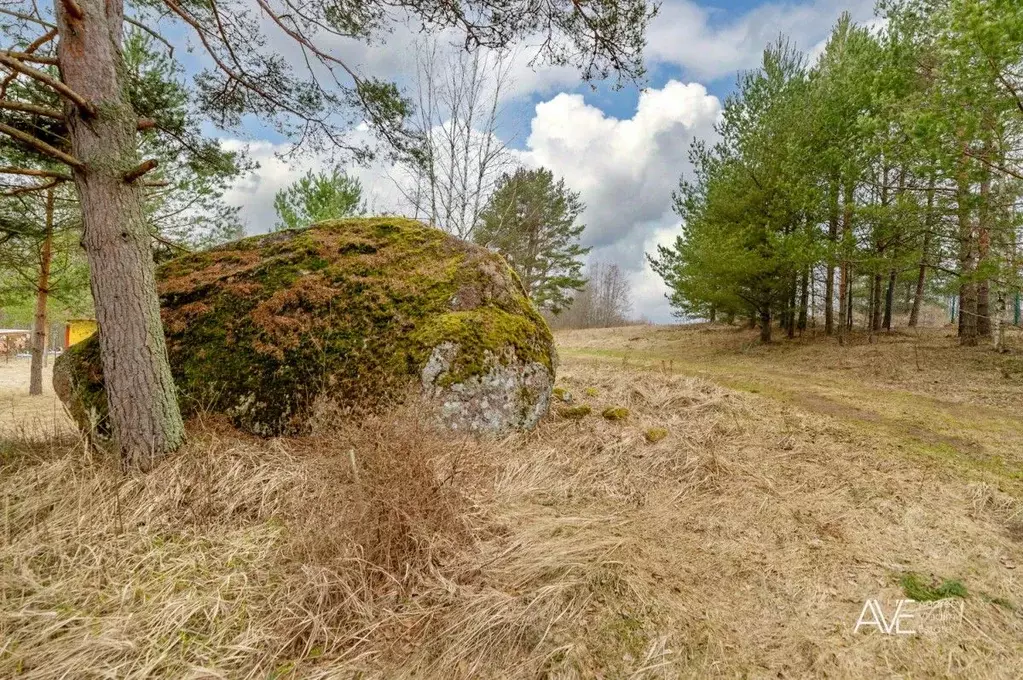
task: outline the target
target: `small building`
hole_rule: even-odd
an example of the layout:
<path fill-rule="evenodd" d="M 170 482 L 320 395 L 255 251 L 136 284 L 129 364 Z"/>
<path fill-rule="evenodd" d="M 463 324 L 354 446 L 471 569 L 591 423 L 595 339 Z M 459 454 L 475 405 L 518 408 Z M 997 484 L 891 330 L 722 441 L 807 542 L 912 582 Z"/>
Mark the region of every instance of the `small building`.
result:
<path fill-rule="evenodd" d="M 65 349 L 86 339 L 95 333 L 98 327 L 97 322 L 93 319 L 70 319 L 65 326 Z"/>

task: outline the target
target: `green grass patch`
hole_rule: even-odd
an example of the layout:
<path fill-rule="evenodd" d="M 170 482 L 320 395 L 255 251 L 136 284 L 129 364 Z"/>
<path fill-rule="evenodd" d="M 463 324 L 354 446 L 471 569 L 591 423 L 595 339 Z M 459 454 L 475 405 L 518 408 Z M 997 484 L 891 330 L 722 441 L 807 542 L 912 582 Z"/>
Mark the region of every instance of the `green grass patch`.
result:
<path fill-rule="evenodd" d="M 919 602 L 933 601 L 955 597 L 964 598 L 968 597 L 968 592 L 966 587 L 959 579 L 950 579 L 939 581 L 935 580 L 927 581 L 920 575 L 914 572 L 907 572 L 900 578 L 900 583 L 907 598 Z"/>

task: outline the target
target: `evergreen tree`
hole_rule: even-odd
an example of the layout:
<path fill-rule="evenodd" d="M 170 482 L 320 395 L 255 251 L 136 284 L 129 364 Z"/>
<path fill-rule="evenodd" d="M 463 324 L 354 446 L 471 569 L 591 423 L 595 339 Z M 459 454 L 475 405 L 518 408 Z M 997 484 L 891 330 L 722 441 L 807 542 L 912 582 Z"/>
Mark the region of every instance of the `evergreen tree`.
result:
<path fill-rule="evenodd" d="M 536 308 L 557 314 L 569 304 L 572 292 L 581 290 L 587 281 L 581 276 L 582 259 L 590 250 L 579 245 L 578 240 L 585 227 L 575 223 L 584 208 L 577 193 L 567 189 L 563 179 L 555 180 L 552 172 L 543 168 L 532 170 L 521 168 L 512 174 L 503 174 L 480 218 L 480 223 L 474 232 L 474 240 L 501 253 L 517 273 Z"/>
<path fill-rule="evenodd" d="M 329 219 L 335 219 L 366 213 L 366 208 L 362 200 L 362 186 L 358 178 L 352 177 L 339 168 L 335 168 L 330 172 L 314 173 L 311 169 L 301 178 L 288 187 L 277 192 L 274 203 L 279 220 L 274 229 L 292 229 L 304 227 L 316 222 Z"/>

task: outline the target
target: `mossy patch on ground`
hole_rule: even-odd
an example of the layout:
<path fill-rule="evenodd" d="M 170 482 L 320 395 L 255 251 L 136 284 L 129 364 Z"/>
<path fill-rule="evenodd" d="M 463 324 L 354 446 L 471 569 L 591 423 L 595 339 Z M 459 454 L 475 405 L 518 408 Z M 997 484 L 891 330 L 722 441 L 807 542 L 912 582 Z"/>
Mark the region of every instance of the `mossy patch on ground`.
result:
<path fill-rule="evenodd" d="M 591 414 L 592 410 L 590 406 L 586 405 L 578 405 L 576 406 L 563 406 L 557 409 L 557 412 L 561 417 L 571 419 L 581 419 Z"/>
<path fill-rule="evenodd" d="M 614 422 L 626 420 L 629 417 L 630 413 L 629 409 L 619 406 L 611 406 L 606 408 L 602 411 L 602 415 L 606 420 Z"/>
<path fill-rule="evenodd" d="M 226 412 L 243 428 L 259 434 L 290 433 L 302 428 L 314 400 L 322 394 L 343 407 L 372 405 L 396 397 L 415 381 L 434 347 L 447 341 L 458 345 L 458 353 L 448 371 L 437 383 L 452 384 L 484 371 L 487 360 L 535 362 L 554 372 L 553 337 L 507 263 L 498 255 L 406 218 L 383 217 L 327 221 L 308 228 L 252 237 L 166 262 L 158 268 L 158 289 L 171 366 L 184 412 Z M 86 409 L 106 415 L 96 335 L 61 358 Z"/>
<path fill-rule="evenodd" d="M 644 433 L 644 438 L 649 443 L 656 443 L 666 438 L 669 434 L 668 430 L 662 427 L 653 427 L 648 429 Z"/>

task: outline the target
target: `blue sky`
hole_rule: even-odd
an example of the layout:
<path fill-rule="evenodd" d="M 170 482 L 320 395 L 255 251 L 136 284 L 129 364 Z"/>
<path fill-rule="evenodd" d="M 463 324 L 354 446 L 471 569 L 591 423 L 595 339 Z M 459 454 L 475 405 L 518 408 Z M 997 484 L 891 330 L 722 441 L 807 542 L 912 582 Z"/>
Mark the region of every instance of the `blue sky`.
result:
<path fill-rule="evenodd" d="M 589 259 L 618 263 L 632 281 L 634 314 L 659 322 L 671 321 L 663 285 L 647 265 L 644 254 L 672 241 L 679 225 L 671 210 L 671 194 L 680 176 L 688 171 L 687 151 L 694 138 L 711 139 L 722 101 L 733 88 L 737 71 L 756 67 L 765 46 L 783 33 L 812 57 L 821 49 L 834 23 L 847 10 L 859 23 L 873 20 L 873 0 L 795 0 L 768 2 L 749 0 L 665 0 L 648 30 L 645 56 L 649 75 L 644 90 L 632 85 L 616 90 L 606 83 L 582 84 L 576 72 L 565 68 L 527 68 L 523 58 L 514 69 L 514 94 L 506 99 L 498 135 L 515 150 L 515 159 L 525 165 L 549 167 L 579 194 L 585 204 L 583 243 L 593 248 Z M 251 119 L 241 130 L 215 132 L 232 148 L 248 147 L 251 156 L 262 164 L 258 172 L 235 185 L 226 198 L 241 207 L 250 232 L 266 231 L 273 223 L 272 194 L 312 167 L 328 166 L 330 158 L 304 158 L 296 164 L 284 164 L 273 155 L 287 148 L 287 141 Z M 413 48 L 415 33 L 399 26 L 383 43 L 368 47 L 354 43 L 334 46 L 336 54 L 365 73 L 410 85 L 409 54 Z M 396 192 L 391 168 L 379 164 L 368 168 L 354 168 L 376 209 L 402 213 L 400 194 Z M 286 37 L 277 44 L 271 34 L 271 43 L 287 54 Z"/>

